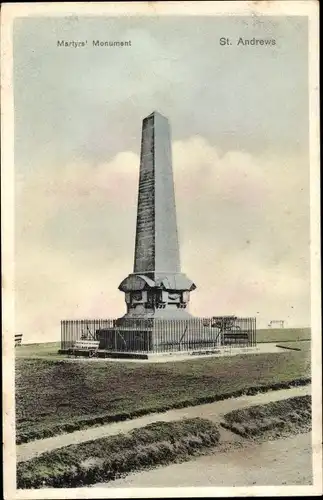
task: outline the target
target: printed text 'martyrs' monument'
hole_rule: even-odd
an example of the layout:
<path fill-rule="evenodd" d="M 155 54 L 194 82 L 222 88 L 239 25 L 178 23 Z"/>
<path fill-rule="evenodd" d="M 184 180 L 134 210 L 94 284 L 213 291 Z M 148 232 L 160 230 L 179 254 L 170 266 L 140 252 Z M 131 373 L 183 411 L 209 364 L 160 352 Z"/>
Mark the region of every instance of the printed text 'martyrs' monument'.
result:
<path fill-rule="evenodd" d="M 189 301 L 190 292 L 196 288 L 195 284 L 181 272 L 176 216 L 172 162 L 170 127 L 168 120 L 158 112 L 154 112 L 143 120 L 138 199 L 134 264 L 133 273 L 123 280 L 118 288 L 125 293 L 127 308 L 127 314 L 119 320 L 119 325 L 123 320 L 139 318 L 180 319 L 189 319 L 190 315 L 185 308 Z"/>

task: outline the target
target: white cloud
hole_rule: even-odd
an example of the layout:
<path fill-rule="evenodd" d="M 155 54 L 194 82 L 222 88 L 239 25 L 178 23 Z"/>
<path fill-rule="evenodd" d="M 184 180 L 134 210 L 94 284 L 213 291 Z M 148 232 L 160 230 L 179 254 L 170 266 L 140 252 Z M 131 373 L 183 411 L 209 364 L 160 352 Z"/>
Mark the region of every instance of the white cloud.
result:
<path fill-rule="evenodd" d="M 193 137 L 187 140 L 175 142 L 173 146 L 174 174 L 183 271 L 196 282 L 198 288 L 191 296 L 191 312 L 196 315 L 230 314 L 259 315 L 264 325 L 271 319 L 285 319 L 291 325 L 309 325 L 309 215 L 307 166 L 300 157 L 273 158 L 265 155 L 256 157 L 246 152 L 233 151 L 222 154 L 202 137 Z M 132 271 L 139 164 L 139 157 L 129 151 L 120 153 L 109 163 L 94 165 L 75 160 L 67 165 L 40 167 L 24 178 L 17 179 L 16 200 L 16 292 L 16 330 L 24 333 L 28 341 L 59 339 L 59 321 L 64 318 L 115 317 L 122 315 L 125 310 L 123 294 L 116 289 L 122 279 Z"/>

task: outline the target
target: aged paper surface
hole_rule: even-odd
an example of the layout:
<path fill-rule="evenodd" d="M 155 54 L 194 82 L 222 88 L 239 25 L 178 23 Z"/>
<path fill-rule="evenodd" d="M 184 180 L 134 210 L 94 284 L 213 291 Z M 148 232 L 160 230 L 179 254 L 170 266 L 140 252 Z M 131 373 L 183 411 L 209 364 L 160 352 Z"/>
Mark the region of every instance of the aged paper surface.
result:
<path fill-rule="evenodd" d="M 321 360 L 318 66 L 318 5 L 315 1 L 239 2 L 46 3 L 2 5 L 2 178 L 4 478 L 5 498 L 82 498 L 298 495 L 322 494 Z M 190 292 L 190 313 L 200 321 L 204 345 L 210 345 L 207 318 L 237 318 L 229 333 L 218 326 L 217 347 L 199 348 L 195 336 L 184 358 L 167 363 L 167 356 L 129 361 L 102 359 L 83 359 L 57 353 L 69 334 L 86 317 L 88 331 L 96 318 L 119 318 L 136 310 L 154 311 L 154 326 L 167 312 L 177 311 L 168 324 L 180 326 Z M 182 418 L 203 418 L 206 431 L 217 437 L 214 425 L 220 425 L 220 447 L 204 447 L 199 454 L 174 452 L 174 441 L 138 446 L 152 458 L 163 445 L 179 458 L 148 460 L 120 477 L 102 476 L 101 455 L 74 461 L 61 485 L 56 482 L 67 445 L 84 446 L 95 438 L 94 447 L 118 425 L 121 434 L 163 420 L 183 422 Z M 262 421 L 263 439 L 237 434 L 241 421 L 225 428 L 223 418 L 235 409 L 252 420 L 244 426 L 257 432 Z M 248 340 L 250 317 L 257 322 L 257 346 L 249 344 L 250 349 L 228 345 L 243 329 Z M 167 178 L 172 181 L 168 162 L 170 143 L 172 150 L 180 255 L 183 274 L 178 277 L 175 206 Z M 312 432 L 305 428 L 306 410 L 294 407 L 282 418 L 291 401 L 308 401 L 312 400 Z M 94 347 L 96 340 L 86 333 L 72 339 L 82 353 Z M 139 166 L 154 177 L 141 179 L 142 203 L 136 223 Z M 276 408 L 276 415 L 252 416 L 247 407 Z M 111 423 L 105 415 L 124 411 L 133 419 Z M 115 327 L 99 324 L 107 339 L 114 331 L 115 347 L 121 337 Z M 185 435 L 182 442 L 201 443 L 201 432 L 193 427 L 193 439 Z M 141 283 L 152 254 L 156 268 Z M 140 278 L 124 280 L 132 272 L 136 229 L 137 233 L 134 273 Z M 145 123 L 153 123 L 154 135 L 146 140 Z M 89 480 L 89 470 L 95 466 L 101 480 Z M 223 383 L 227 394 L 215 402 Z M 285 432 L 269 432 L 278 422 Z M 187 332 L 178 330 L 180 346 Z M 140 162 L 141 128 L 143 124 L 143 148 Z M 144 158 L 153 154 L 153 168 Z M 149 336 L 156 343 L 156 325 Z M 164 281 L 156 287 L 159 270 Z M 80 469 L 86 478 L 80 488 Z M 229 387 L 235 399 L 227 400 Z M 128 346 L 123 325 L 123 343 Z M 153 351 L 151 343 L 142 350 Z M 193 362 L 191 354 L 202 355 Z"/>

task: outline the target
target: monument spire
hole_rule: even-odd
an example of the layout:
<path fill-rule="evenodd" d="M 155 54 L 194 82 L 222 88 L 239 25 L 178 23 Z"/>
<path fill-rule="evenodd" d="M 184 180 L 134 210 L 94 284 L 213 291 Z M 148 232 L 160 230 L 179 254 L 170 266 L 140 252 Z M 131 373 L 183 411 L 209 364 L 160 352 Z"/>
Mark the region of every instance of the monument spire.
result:
<path fill-rule="evenodd" d="M 161 272 L 176 273 L 180 272 L 180 262 L 177 230 L 175 201 L 173 177 L 170 132 L 170 126 L 167 119 L 156 111 L 143 119 L 138 200 L 134 269 L 134 273 Z"/>
<path fill-rule="evenodd" d="M 190 316 L 185 309 L 189 301 L 189 293 L 196 288 L 194 283 L 181 273 L 177 227 L 172 161 L 170 127 L 168 119 L 155 111 L 143 120 L 142 131 L 140 166 L 134 264 L 133 272 L 120 284 L 119 289 L 125 293 L 127 308 L 127 313 L 125 317 L 132 317 L 184 318 Z"/>

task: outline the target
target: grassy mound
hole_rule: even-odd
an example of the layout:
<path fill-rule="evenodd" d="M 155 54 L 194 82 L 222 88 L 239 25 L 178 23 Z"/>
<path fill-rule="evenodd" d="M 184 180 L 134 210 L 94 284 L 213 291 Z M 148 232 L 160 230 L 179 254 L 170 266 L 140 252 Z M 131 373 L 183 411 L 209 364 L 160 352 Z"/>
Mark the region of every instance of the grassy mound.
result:
<path fill-rule="evenodd" d="M 70 446 L 51 452 L 46 453 L 29 461 L 17 464 L 17 488 L 66 487 L 78 487 L 104 481 L 109 481 L 123 474 L 133 471 L 186 459 L 218 444 L 220 435 L 216 425 L 207 420 L 197 418 L 171 422 L 157 422 L 142 428 L 136 429 L 127 434 L 123 434 Z"/>
<path fill-rule="evenodd" d="M 239 410 L 235 410 L 225 415 L 224 420 L 221 425 L 233 432 L 247 438 L 256 438 L 272 436 L 277 437 L 284 435 L 307 432 L 311 429 L 311 397 L 307 395 L 283 400 Z"/>
<path fill-rule="evenodd" d="M 247 394 L 305 384 L 310 381 L 310 354 L 305 351 L 287 351 L 282 353 L 268 353 L 155 364 L 135 363 L 94 363 L 90 361 L 82 363 L 59 362 L 40 359 L 21 359 L 16 361 L 16 412 L 17 442 L 21 443 L 83 428 L 133 418 L 150 413 L 166 411 L 173 408 L 182 408 Z"/>

